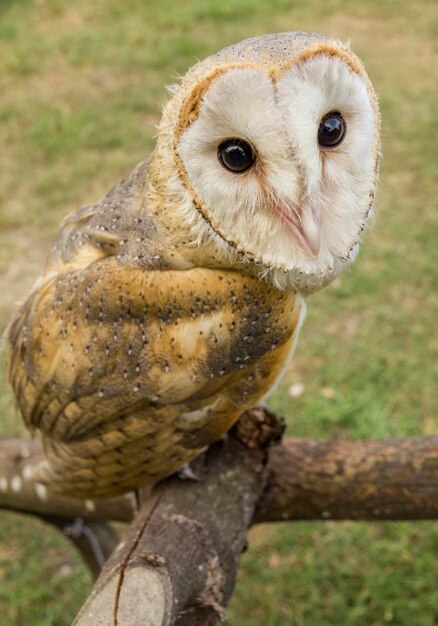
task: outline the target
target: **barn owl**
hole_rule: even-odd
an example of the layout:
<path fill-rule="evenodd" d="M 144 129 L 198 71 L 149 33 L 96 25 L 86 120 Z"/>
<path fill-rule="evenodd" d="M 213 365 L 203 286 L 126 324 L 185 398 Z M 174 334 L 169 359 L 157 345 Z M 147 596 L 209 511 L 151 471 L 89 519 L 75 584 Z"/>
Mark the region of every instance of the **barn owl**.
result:
<path fill-rule="evenodd" d="M 329 283 L 355 260 L 361 233 L 372 213 L 379 154 L 379 116 L 376 95 L 361 63 L 348 46 L 317 34 L 290 32 L 252 38 L 231 46 L 195 65 L 171 91 L 171 98 L 165 106 L 153 155 L 109 191 L 98 203 L 75 212 L 64 221 L 51 253 L 46 270 L 8 328 L 10 378 L 24 421 L 31 431 L 42 431 L 46 460 L 39 469 L 41 481 L 57 491 L 79 497 L 111 496 L 157 481 L 181 467 L 230 428 L 242 412 L 270 394 L 290 361 L 305 312 L 305 297 Z"/>

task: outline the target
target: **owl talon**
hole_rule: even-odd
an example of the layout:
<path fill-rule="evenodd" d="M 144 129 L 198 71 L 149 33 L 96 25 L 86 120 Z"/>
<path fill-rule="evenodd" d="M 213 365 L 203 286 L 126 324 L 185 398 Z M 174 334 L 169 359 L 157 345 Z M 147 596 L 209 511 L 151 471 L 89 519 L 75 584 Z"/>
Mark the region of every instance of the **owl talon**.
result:
<path fill-rule="evenodd" d="M 177 473 L 178 477 L 182 480 L 190 480 L 199 482 L 200 478 L 195 474 L 188 463 L 187 463 L 180 468 Z"/>
<path fill-rule="evenodd" d="M 214 443 L 217 443 L 219 446 L 224 447 L 227 443 L 229 438 L 229 434 L 230 433 L 226 432 Z"/>

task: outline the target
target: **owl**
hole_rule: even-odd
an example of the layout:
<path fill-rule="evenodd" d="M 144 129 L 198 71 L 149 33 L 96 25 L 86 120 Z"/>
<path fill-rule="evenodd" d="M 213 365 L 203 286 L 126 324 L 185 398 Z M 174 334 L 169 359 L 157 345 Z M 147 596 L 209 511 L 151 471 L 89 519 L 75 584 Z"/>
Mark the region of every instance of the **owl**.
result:
<path fill-rule="evenodd" d="M 64 221 L 49 257 L 47 269 L 11 323 L 8 331 L 10 380 L 23 418 L 30 431 L 41 431 L 46 459 L 38 469 L 40 481 L 57 491 L 77 497 L 103 497 L 119 494 L 157 481 L 179 469 L 227 431 L 243 412 L 270 394 L 290 362 L 305 313 L 305 297 L 329 283 L 355 260 L 361 233 L 372 215 L 379 156 L 379 115 L 376 95 L 361 63 L 348 46 L 318 34 L 289 32 L 252 38 L 226 48 L 192 67 L 175 87 L 164 109 L 154 153 L 96 203 L 72 214 Z"/>

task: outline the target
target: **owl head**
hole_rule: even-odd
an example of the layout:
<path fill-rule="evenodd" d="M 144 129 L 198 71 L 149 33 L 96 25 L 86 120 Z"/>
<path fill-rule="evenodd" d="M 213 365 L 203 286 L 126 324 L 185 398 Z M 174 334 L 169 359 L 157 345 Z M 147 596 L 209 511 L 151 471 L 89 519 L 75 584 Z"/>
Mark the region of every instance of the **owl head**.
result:
<path fill-rule="evenodd" d="M 346 45 L 315 34 L 289 32 L 252 38 L 227 48 L 191 68 L 175 91 L 164 112 L 157 149 L 161 157 L 171 161 L 164 170 L 175 173 L 166 180 L 167 191 L 181 211 L 198 243 L 211 241 L 237 263 L 250 266 L 280 288 L 294 288 L 307 294 L 326 284 L 353 261 L 357 253 L 360 235 L 371 215 L 377 177 L 380 139 L 377 99 L 362 64 Z"/>

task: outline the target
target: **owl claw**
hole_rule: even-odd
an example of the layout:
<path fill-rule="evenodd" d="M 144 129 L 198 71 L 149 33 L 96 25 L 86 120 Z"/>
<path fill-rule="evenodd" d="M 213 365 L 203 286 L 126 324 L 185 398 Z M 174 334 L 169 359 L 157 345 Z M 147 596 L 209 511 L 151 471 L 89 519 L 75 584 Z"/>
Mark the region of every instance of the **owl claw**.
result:
<path fill-rule="evenodd" d="M 190 480 L 199 482 L 200 478 L 195 474 L 188 463 L 187 463 L 180 468 L 177 473 L 178 477 L 182 480 Z"/>

